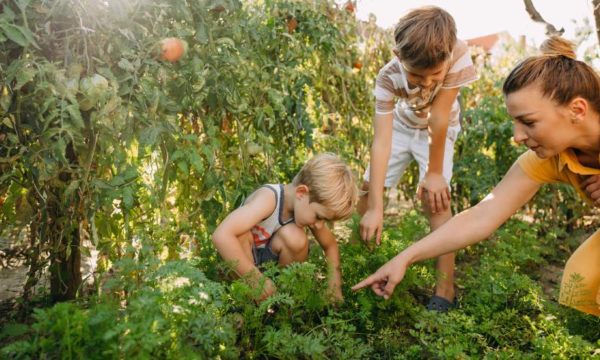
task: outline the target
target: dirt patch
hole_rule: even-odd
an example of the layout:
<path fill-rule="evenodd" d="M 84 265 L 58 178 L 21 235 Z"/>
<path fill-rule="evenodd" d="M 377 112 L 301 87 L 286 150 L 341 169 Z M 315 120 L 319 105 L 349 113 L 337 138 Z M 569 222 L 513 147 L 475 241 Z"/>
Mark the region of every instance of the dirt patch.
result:
<path fill-rule="evenodd" d="M 0 263 L 0 304 L 9 300 L 21 297 L 23 293 L 23 288 L 26 282 L 29 268 L 25 261 L 24 255 Z M 89 250 L 90 256 L 86 256 L 82 253 L 81 268 L 82 276 L 85 280 L 87 285 L 91 286 L 90 282 L 93 282 L 93 276 L 89 276 L 95 272 L 98 252 L 90 242 L 83 245 Z M 47 269 L 44 269 L 34 289 L 34 294 L 38 294 L 48 288 L 50 283 Z M 5 239 L 0 242 L 0 253 L 6 254 L 10 252 L 15 252 L 15 246 L 11 244 Z"/>
<path fill-rule="evenodd" d="M 12 298 L 20 297 L 22 293 L 24 284 L 26 283 L 28 269 L 27 266 L 22 265 L 17 267 L 11 268 L 5 268 L 0 270 L 0 302 L 2 302 Z"/>

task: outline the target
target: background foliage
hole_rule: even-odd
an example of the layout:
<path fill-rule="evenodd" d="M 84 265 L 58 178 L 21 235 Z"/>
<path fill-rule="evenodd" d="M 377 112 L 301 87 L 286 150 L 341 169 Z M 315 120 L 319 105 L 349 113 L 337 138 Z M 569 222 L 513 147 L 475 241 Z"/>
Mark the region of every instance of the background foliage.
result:
<path fill-rule="evenodd" d="M 240 358 L 335 358 L 588 357 L 600 346 L 597 320 L 557 307 L 554 294 L 543 293 L 538 282 L 545 267 L 565 259 L 576 239 L 559 248 L 564 231 L 582 227 L 582 211 L 570 190 L 560 187 L 542 191 L 530 206 L 544 227 L 515 220 L 496 234 L 498 241 L 463 252 L 460 281 L 464 307 L 444 317 L 422 311 L 434 278 L 431 263 L 413 267 L 391 301 L 383 302 L 366 292 L 351 294 L 345 284 L 345 303 L 335 306 L 328 303 L 321 279 L 327 270 L 321 253 L 312 250 L 310 263 L 269 270 L 280 291 L 262 304 L 254 303 L 255 292 L 242 281 L 229 282 L 208 237 L 220 219 L 261 183 L 289 181 L 303 162 L 315 152 L 336 151 L 361 175 L 367 163 L 373 105 L 371 93 L 377 70 L 391 57 L 389 34 L 355 19 L 352 10 L 327 1 L 264 0 L 244 3 L 234 0 L 109 0 L 10 0 L 0 4 L 0 222 L 0 235 L 19 246 L 30 270 L 20 307 L 22 322 L 4 322 L 0 335 L 3 356 L 16 358 L 63 357 L 88 358 Z M 462 93 L 464 131 L 457 144 L 453 206 L 457 211 L 477 202 L 492 188 L 522 150 L 510 141 L 512 130 L 498 88 L 515 58 L 493 66 L 481 59 L 481 80 Z M 414 212 L 388 224 L 383 247 L 371 251 L 341 236 L 344 284 L 355 283 L 427 231 L 423 217 Z M 188 43 L 187 55 L 174 65 L 159 60 L 158 42 L 165 37 L 179 37 Z M 80 272 L 81 259 L 97 250 L 97 266 L 90 286 L 85 285 Z M 411 199 L 417 176 L 413 167 L 406 175 L 401 190 Z M 53 300 L 79 299 L 29 311 L 48 295 Z M 34 291 L 34 285 L 49 272 L 49 293 Z M 336 230 L 357 228 L 357 220 Z"/>

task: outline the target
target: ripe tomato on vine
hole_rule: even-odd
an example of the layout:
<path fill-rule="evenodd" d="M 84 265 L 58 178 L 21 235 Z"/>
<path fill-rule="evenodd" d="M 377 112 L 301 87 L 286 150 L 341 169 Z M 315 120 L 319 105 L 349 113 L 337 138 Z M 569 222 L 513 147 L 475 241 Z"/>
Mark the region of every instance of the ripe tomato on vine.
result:
<path fill-rule="evenodd" d="M 344 8 L 347 12 L 352 13 L 354 13 L 356 9 L 356 5 L 351 1 L 347 1 L 344 6 Z"/>
<path fill-rule="evenodd" d="M 185 53 L 187 49 L 187 43 L 183 40 L 176 38 L 172 37 L 163 39 L 160 44 L 161 48 L 161 60 L 168 61 L 173 63 L 179 60 Z"/>
<path fill-rule="evenodd" d="M 298 22 L 296 18 L 292 16 L 288 18 L 287 23 L 288 33 L 290 33 L 290 34 L 294 32 L 298 25 Z"/>

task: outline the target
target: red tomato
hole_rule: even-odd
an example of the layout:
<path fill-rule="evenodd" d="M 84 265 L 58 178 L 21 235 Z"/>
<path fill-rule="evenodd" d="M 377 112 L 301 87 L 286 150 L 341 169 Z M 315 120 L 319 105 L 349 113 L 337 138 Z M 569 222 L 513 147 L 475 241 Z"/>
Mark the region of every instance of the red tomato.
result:
<path fill-rule="evenodd" d="M 298 22 L 295 17 L 294 18 L 293 16 L 289 18 L 287 22 L 288 33 L 293 33 L 297 27 L 298 23 Z"/>
<path fill-rule="evenodd" d="M 354 13 L 356 8 L 353 2 L 351 1 L 347 1 L 344 7 L 347 12 Z"/>
<path fill-rule="evenodd" d="M 161 41 L 161 59 L 167 61 L 174 63 L 180 59 L 184 55 L 186 48 L 185 43 L 183 40 L 176 38 L 166 38 Z"/>

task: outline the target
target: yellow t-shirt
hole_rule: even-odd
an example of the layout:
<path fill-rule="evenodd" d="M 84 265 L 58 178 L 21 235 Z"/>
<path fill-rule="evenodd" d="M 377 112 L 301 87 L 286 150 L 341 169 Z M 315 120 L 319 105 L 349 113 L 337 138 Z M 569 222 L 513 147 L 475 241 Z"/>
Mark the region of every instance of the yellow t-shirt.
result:
<path fill-rule="evenodd" d="M 566 183 L 571 184 L 582 197 L 590 204 L 591 200 L 581 188 L 581 183 L 590 175 L 600 174 L 600 169 L 590 168 L 581 164 L 572 150 L 568 149 L 553 157 L 546 159 L 542 159 L 537 156 L 534 151 L 530 150 L 521 155 L 517 161 L 518 164 L 528 177 L 537 182 L 544 183 Z"/>
<path fill-rule="evenodd" d="M 580 311 L 600 317 L 600 268 L 597 266 L 600 260 L 600 230 L 597 230 L 594 234 L 584 241 L 580 246 L 571 256 L 565 266 L 561 283 L 559 302 L 564 305 L 572 307 Z M 591 200 L 581 188 L 581 182 L 589 175 L 600 174 L 600 169 L 590 168 L 581 164 L 572 150 L 567 150 L 551 158 L 541 159 L 534 152 L 530 150 L 520 156 L 517 162 L 526 175 L 535 181 L 542 183 L 555 183 L 559 182 L 571 184 L 582 197 L 590 204 Z"/>

